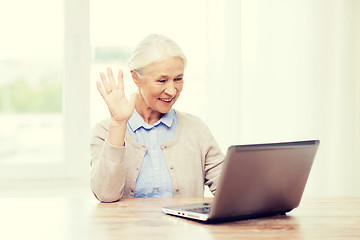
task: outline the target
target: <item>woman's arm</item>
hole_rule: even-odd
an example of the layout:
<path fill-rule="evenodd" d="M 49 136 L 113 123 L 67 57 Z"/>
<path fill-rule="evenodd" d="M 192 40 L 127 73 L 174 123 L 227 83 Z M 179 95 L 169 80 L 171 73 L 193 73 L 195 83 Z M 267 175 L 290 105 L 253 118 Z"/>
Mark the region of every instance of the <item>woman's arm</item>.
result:
<path fill-rule="evenodd" d="M 223 161 L 225 157 L 217 143 L 211 133 L 209 133 L 208 143 L 206 156 L 205 161 L 205 184 L 210 187 L 209 188 L 211 192 L 215 195 L 215 194 L 218 184 L 220 177 Z"/>
<path fill-rule="evenodd" d="M 196 131 L 200 131 L 196 134 L 199 136 L 198 142 L 202 153 L 203 162 L 204 180 L 205 185 L 207 185 L 212 193 L 215 194 L 219 181 L 223 163 L 225 156 L 221 150 L 218 144 L 207 125 L 201 120 L 196 128 Z"/>
<path fill-rule="evenodd" d="M 100 73 L 102 84 L 97 80 L 97 88 L 102 97 L 107 105 L 111 116 L 111 121 L 109 125 L 109 130 L 107 138 L 110 143 L 115 146 L 124 146 L 125 144 L 124 140 L 125 140 L 126 125 L 133 113 L 135 104 L 136 94 L 132 94 L 130 101 L 126 99 L 124 91 L 123 72 L 119 70 L 117 83 L 115 82 L 111 68 L 107 68 L 108 80 L 103 72 Z"/>
<path fill-rule="evenodd" d="M 91 187 L 94 194 L 100 201 L 107 202 L 111 202 L 119 200 L 123 194 L 125 179 L 125 168 L 124 161 L 126 148 L 125 145 L 125 137 L 127 122 L 133 113 L 134 109 L 136 94 L 132 94 L 130 101 L 126 99 L 124 91 L 123 74 L 120 69 L 117 82 L 115 82 L 111 68 L 107 68 L 107 79 L 104 73 L 100 73 L 101 83 L 97 80 L 97 88 L 108 107 L 112 119 L 103 126 L 99 124 L 94 128 L 91 139 Z"/>
<path fill-rule="evenodd" d="M 113 146 L 106 138 L 108 131 L 104 125 L 97 124 L 92 132 L 90 148 L 91 152 L 91 189 L 98 200 L 102 202 L 112 202 L 117 201 L 123 196 L 124 189 L 126 170 L 124 162 L 126 149 L 125 146 Z"/>

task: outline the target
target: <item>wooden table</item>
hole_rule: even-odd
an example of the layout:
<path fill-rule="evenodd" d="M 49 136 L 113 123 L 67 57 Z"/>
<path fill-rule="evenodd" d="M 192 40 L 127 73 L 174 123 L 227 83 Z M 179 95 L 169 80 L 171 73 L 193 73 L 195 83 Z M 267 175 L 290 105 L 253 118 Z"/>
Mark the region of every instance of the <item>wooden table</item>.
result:
<path fill-rule="evenodd" d="M 304 199 L 299 207 L 291 212 L 286 216 L 282 216 L 210 225 L 166 215 L 159 210 L 163 206 L 192 203 L 201 201 L 205 199 L 128 199 L 109 204 L 99 203 L 93 198 L 0 198 L 0 240 L 10 239 L 95 239 L 99 240 L 114 239 L 205 239 L 315 239 L 360 239 L 360 198 L 342 198 Z"/>

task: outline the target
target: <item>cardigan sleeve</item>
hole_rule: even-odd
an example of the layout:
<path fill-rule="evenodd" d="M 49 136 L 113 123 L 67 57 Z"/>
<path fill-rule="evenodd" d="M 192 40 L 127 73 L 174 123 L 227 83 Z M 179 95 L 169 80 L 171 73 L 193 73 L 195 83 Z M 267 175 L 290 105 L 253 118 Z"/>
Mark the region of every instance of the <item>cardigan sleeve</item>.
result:
<path fill-rule="evenodd" d="M 114 146 L 106 140 L 108 130 L 105 122 L 96 124 L 92 131 L 90 142 L 90 151 L 91 155 L 90 164 L 91 168 L 90 179 L 90 183 L 92 191 L 97 199 L 102 202 L 111 202 L 118 201 L 122 196 L 124 192 L 125 180 L 125 163 L 124 159 L 125 157 L 126 147 L 120 147 Z"/>
<path fill-rule="evenodd" d="M 204 144 L 205 160 L 204 168 L 205 176 L 204 182 L 209 188 L 211 192 L 215 195 L 219 180 L 223 163 L 225 157 L 210 130 L 206 127 L 206 134 L 202 135 L 207 139 L 202 139 L 202 143 L 203 142 L 207 144 Z"/>

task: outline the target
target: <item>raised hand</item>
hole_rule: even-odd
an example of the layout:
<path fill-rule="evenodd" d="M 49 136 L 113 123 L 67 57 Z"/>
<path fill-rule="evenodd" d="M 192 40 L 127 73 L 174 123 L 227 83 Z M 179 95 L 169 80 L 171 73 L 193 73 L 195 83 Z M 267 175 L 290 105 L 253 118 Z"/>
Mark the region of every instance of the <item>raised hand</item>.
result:
<path fill-rule="evenodd" d="M 119 69 L 117 82 L 115 82 L 111 68 L 107 68 L 107 79 L 103 72 L 100 73 L 101 80 L 102 84 L 97 80 L 97 88 L 102 97 L 106 103 L 110 112 L 113 121 L 120 123 L 126 123 L 133 114 L 135 104 L 136 94 L 133 94 L 130 99 L 130 101 L 128 101 L 125 95 L 124 91 L 123 74 L 122 70 Z"/>

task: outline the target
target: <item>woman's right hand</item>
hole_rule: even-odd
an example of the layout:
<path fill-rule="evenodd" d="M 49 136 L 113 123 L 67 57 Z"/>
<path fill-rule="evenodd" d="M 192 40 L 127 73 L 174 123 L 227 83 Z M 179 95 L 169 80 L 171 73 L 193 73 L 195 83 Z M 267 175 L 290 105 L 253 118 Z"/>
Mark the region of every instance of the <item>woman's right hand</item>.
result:
<path fill-rule="evenodd" d="M 118 74 L 118 78 L 117 82 L 115 82 L 111 68 L 107 68 L 107 79 L 103 72 L 100 73 L 101 80 L 102 84 L 97 80 L 97 88 L 102 97 L 106 103 L 110 112 L 112 120 L 116 123 L 122 124 L 126 124 L 129 119 L 133 113 L 135 104 L 136 94 L 132 94 L 129 102 L 125 95 L 124 91 L 123 74 L 122 70 L 119 70 Z"/>

